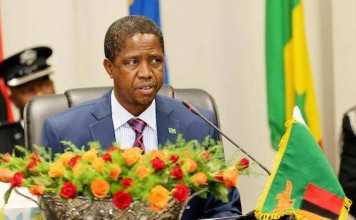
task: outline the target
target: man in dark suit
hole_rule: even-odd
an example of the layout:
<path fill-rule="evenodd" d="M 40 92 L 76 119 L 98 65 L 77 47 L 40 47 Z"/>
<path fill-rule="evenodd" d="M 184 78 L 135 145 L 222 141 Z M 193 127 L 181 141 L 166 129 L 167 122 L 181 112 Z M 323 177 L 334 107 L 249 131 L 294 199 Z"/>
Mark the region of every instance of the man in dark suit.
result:
<path fill-rule="evenodd" d="M 348 198 L 350 198 L 353 202 L 350 208 L 350 213 L 354 216 L 356 216 L 356 204 L 355 206 L 356 198 L 356 108 L 354 107 L 345 113 L 343 118 L 342 127 L 342 133 L 341 142 L 342 146 L 341 151 L 341 157 L 339 173 L 339 179 L 342 186 Z"/>
<path fill-rule="evenodd" d="M 23 111 L 26 104 L 32 97 L 41 95 L 54 94 L 54 86 L 52 81 L 49 77 L 53 72 L 50 66 L 47 62 L 48 57 L 52 54 L 52 50 L 47 47 L 34 47 L 19 52 L 7 58 L 0 63 L 0 71 L 1 75 L 4 79 L 6 84 L 9 88 L 10 92 L 10 99 L 18 109 L 20 117 L 20 120 L 13 123 L 5 123 L 0 126 L 0 152 L 2 153 L 11 152 L 15 145 L 19 145 L 24 146 L 24 131 L 22 123 L 23 115 Z"/>
<path fill-rule="evenodd" d="M 123 149 L 133 146 L 141 147 L 145 151 L 154 150 L 169 140 L 175 142 L 177 134 L 182 133 L 187 140 L 197 139 L 201 141 L 207 136 L 218 139 L 217 133 L 199 118 L 191 113 L 180 103 L 172 99 L 156 95 L 163 83 L 164 49 L 163 37 L 159 28 L 147 18 L 139 16 L 128 16 L 114 22 L 109 28 L 105 37 L 105 54 L 106 58 L 103 63 L 106 71 L 113 80 L 114 89 L 102 97 L 66 111 L 46 120 L 43 131 L 43 144 L 52 148 L 54 152 L 63 152 L 63 147 L 59 141 L 68 140 L 79 146 L 85 145 L 89 141 L 99 141 L 105 149 L 114 142 L 118 142 Z M 229 195 L 230 201 L 225 204 L 211 197 L 207 199 L 195 199 L 190 203 L 189 208 L 184 214 L 184 220 L 197 219 L 202 217 L 225 216 L 241 214 L 240 198 L 237 190 L 231 190 Z M 205 115 L 212 120 L 212 112 L 203 111 Z"/>

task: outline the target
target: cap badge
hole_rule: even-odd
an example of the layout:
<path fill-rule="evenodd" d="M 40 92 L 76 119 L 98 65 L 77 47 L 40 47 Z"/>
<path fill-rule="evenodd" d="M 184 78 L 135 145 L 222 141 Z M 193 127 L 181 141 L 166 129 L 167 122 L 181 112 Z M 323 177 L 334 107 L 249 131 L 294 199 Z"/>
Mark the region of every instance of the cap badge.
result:
<path fill-rule="evenodd" d="M 25 51 L 20 55 L 19 59 L 20 57 L 20 63 L 24 65 L 27 65 L 28 66 L 33 64 L 37 58 L 37 52 L 31 49 Z"/>

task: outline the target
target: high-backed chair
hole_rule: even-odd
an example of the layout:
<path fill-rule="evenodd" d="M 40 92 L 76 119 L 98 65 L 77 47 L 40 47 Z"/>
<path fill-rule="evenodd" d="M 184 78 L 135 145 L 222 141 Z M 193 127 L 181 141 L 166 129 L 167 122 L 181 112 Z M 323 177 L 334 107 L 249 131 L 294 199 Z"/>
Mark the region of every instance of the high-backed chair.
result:
<path fill-rule="evenodd" d="M 93 99 L 98 98 L 111 89 L 111 87 L 97 87 L 95 88 L 82 88 L 67 90 L 64 94 L 58 95 L 37 97 L 33 99 L 26 105 L 24 114 L 25 124 L 25 143 L 26 147 L 41 143 L 42 130 L 44 121 L 49 117 L 55 114 L 63 111 L 69 108 Z M 187 101 L 196 106 L 194 107 L 211 110 L 215 115 L 217 126 L 219 122 L 216 105 L 212 97 L 208 93 L 203 90 L 197 89 L 174 89 L 170 86 L 163 86 L 159 92 L 160 95 L 162 95 Z"/>
<path fill-rule="evenodd" d="M 183 100 L 188 102 L 197 108 L 206 109 L 214 113 L 216 123 L 219 128 L 220 125 L 218 113 L 218 112 L 216 104 L 212 96 L 204 90 L 192 88 L 186 88 L 182 89 L 174 89 L 174 98 L 176 99 Z"/>
<path fill-rule="evenodd" d="M 24 111 L 24 121 L 25 141 L 25 145 L 28 149 L 34 144 L 38 144 L 41 142 L 42 130 L 44 122 L 47 118 L 60 112 L 64 111 L 68 109 L 68 102 L 66 97 L 63 93 L 58 95 L 41 96 L 35 97 L 30 101 L 26 105 Z"/>

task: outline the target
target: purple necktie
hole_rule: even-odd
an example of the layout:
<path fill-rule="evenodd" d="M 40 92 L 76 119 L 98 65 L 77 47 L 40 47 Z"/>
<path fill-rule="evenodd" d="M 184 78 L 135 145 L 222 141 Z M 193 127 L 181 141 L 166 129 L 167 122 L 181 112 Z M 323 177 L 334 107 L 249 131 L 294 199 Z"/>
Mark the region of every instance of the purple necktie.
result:
<path fill-rule="evenodd" d="M 143 134 L 143 131 L 147 124 L 142 120 L 137 118 L 138 119 L 133 118 L 128 121 L 127 122 L 135 132 L 136 136 L 135 141 L 133 145 L 133 146 L 141 148 L 144 152 Z"/>

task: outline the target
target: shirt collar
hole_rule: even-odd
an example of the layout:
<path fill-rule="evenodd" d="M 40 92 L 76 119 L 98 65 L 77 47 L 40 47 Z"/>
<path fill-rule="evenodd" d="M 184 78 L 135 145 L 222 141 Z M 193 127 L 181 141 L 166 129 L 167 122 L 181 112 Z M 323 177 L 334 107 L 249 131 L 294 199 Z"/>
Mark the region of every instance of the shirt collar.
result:
<path fill-rule="evenodd" d="M 114 129 L 115 130 L 122 126 L 129 120 L 132 118 L 139 118 L 147 123 L 148 126 L 155 130 L 156 130 L 156 107 L 155 100 L 153 100 L 150 106 L 143 112 L 138 116 L 136 117 L 134 116 L 123 107 L 117 100 L 114 94 L 114 90 L 111 93 L 111 101 L 112 117 Z"/>

